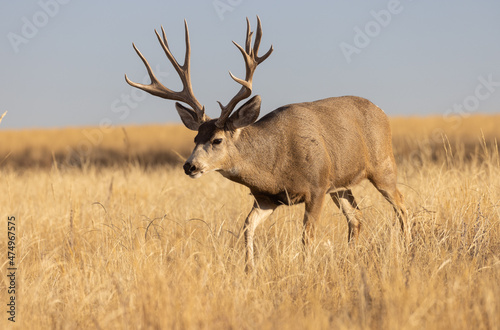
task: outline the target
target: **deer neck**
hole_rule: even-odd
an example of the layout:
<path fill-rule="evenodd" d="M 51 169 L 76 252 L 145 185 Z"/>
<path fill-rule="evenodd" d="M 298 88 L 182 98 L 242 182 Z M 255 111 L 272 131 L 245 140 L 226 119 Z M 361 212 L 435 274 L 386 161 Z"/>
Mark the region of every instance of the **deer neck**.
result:
<path fill-rule="evenodd" d="M 264 191 L 271 190 L 276 176 L 276 162 L 277 156 L 276 141 L 276 136 L 268 131 L 254 124 L 235 132 L 234 140 L 234 144 L 230 151 L 229 159 L 227 169 L 221 172 L 222 175 L 231 180 L 249 187 L 253 191 Z"/>

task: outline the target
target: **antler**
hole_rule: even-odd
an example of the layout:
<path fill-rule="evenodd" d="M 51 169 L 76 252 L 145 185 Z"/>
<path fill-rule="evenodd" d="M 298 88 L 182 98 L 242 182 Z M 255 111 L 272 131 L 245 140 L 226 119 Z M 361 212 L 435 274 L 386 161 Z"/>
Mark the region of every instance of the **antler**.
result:
<path fill-rule="evenodd" d="M 183 65 L 181 66 L 174 57 L 171 52 L 168 45 L 166 35 L 163 26 L 161 27 L 163 40 L 155 28 L 155 33 L 166 55 L 179 75 L 183 85 L 183 89 L 179 92 L 173 91 L 161 84 L 154 74 L 147 60 L 133 43 L 133 47 L 145 65 L 151 80 L 151 84 L 147 85 L 131 82 L 125 74 L 125 78 L 128 84 L 145 91 L 153 95 L 167 99 L 175 100 L 183 102 L 191 106 L 193 117 L 197 119 L 200 123 L 209 119 L 205 114 L 204 107 L 198 102 L 193 93 L 192 88 L 190 74 L 190 44 L 188 26 L 186 20 L 184 20 L 185 26 L 185 36 L 186 50 L 185 59 Z"/>
<path fill-rule="evenodd" d="M 221 115 L 216 122 L 216 126 L 220 128 L 224 127 L 226 120 L 239 102 L 249 97 L 252 91 L 252 83 L 253 75 L 257 66 L 269 57 L 273 50 L 272 45 L 266 54 L 260 57 L 258 56 L 258 52 L 262 35 L 262 31 L 260 18 L 257 15 L 257 30 L 253 48 L 251 48 L 251 40 L 253 32 L 250 29 L 250 23 L 247 17 L 247 27 L 245 49 L 244 49 L 234 41 L 233 42 L 242 54 L 245 62 L 246 72 L 245 81 L 236 77 L 230 72 L 229 73 L 232 79 L 243 86 L 239 91 L 229 102 L 225 107 L 218 101 L 221 108 Z"/>

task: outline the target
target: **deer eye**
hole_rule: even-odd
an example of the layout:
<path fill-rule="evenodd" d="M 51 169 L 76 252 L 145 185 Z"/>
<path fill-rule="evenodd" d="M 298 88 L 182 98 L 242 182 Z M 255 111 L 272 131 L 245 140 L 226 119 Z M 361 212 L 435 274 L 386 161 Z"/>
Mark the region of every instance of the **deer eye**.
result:
<path fill-rule="evenodd" d="M 213 145 L 217 145 L 221 143 L 222 141 L 222 139 L 218 138 L 220 139 L 214 139 L 212 142 Z"/>

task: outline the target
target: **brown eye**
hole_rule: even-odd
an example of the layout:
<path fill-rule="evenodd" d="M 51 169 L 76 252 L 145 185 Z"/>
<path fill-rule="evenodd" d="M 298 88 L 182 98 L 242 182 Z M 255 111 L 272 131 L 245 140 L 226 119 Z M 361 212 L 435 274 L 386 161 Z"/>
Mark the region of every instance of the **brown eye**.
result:
<path fill-rule="evenodd" d="M 221 143 L 222 141 L 222 139 L 214 139 L 212 142 L 213 145 L 217 145 Z"/>

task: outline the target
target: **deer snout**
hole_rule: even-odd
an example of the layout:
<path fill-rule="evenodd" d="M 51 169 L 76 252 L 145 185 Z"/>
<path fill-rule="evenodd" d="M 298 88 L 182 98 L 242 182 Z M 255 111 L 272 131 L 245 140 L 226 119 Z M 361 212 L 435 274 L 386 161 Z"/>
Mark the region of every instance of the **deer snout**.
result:
<path fill-rule="evenodd" d="M 183 169 L 184 169 L 186 175 L 190 175 L 197 170 L 197 167 L 188 161 L 183 165 Z"/>
<path fill-rule="evenodd" d="M 186 176 L 187 175 L 191 178 L 195 179 L 200 177 L 200 176 L 204 174 L 205 171 L 203 170 L 202 166 L 198 165 L 196 165 L 188 160 L 183 166 Z"/>

